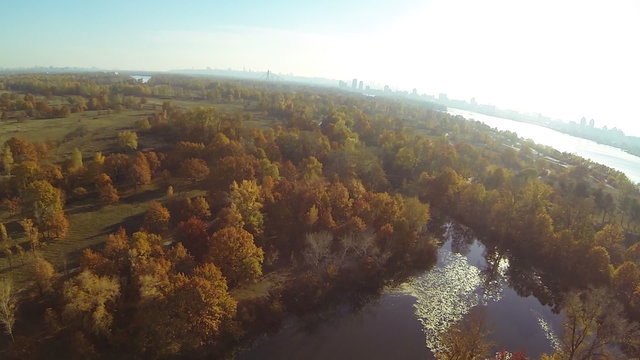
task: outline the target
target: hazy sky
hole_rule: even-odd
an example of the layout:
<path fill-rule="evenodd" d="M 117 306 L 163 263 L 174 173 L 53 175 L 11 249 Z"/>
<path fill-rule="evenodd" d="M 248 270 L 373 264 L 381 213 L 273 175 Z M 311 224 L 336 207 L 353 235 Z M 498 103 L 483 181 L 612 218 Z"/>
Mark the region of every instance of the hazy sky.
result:
<path fill-rule="evenodd" d="M 569 120 L 578 120 L 582 116 L 596 119 L 596 125 L 622 128 L 626 133 L 640 136 L 640 23 L 640 0 L 583 1 L 453 0 L 327 0 L 310 2 L 297 0 L 250 1 L 246 0 L 207 1 L 111 0 L 98 1 L 50 0 L 3 0 L 0 27 L 0 67 L 65 66 L 157 70 L 196 68 L 220 68 L 247 69 L 349 80 L 359 78 L 370 84 L 388 84 L 392 87 L 432 94 L 443 92 L 454 98 L 470 99 L 525 111 L 535 111 Z"/>

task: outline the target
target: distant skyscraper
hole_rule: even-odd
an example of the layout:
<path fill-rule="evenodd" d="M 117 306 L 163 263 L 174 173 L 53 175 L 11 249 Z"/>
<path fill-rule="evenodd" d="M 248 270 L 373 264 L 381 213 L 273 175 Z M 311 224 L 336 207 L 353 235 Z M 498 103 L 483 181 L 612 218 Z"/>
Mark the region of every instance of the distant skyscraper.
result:
<path fill-rule="evenodd" d="M 386 92 L 390 92 L 390 87 L 387 85 L 384 86 L 384 91 Z"/>
<path fill-rule="evenodd" d="M 358 88 L 360 89 L 358 90 L 363 90 L 363 85 L 364 87 L 363 82 L 364 81 L 360 81 L 359 84 Z"/>
<path fill-rule="evenodd" d="M 595 123 L 594 119 L 591 119 L 589 123 L 589 127 L 593 128 L 595 127 Z"/>
<path fill-rule="evenodd" d="M 412 91 L 412 95 L 418 95 L 417 89 L 415 87 Z"/>
<path fill-rule="evenodd" d="M 352 81 L 352 89 L 357 89 L 358 81 L 355 77 Z"/>

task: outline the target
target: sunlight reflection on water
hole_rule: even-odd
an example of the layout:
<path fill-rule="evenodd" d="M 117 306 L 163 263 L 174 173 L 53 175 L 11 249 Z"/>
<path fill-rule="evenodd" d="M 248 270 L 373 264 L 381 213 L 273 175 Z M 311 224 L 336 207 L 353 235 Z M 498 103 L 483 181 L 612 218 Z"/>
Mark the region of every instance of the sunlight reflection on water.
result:
<path fill-rule="evenodd" d="M 435 353 L 441 350 L 443 346 L 439 341 L 439 336 L 452 325 L 465 317 L 474 306 L 483 305 L 501 300 L 504 291 L 508 286 L 507 271 L 509 267 L 508 259 L 496 257 L 487 259 L 495 264 L 491 272 L 489 264 L 475 266 L 471 264 L 467 256 L 452 252 L 450 244 L 453 239 L 461 235 L 454 230 L 453 224 L 446 224 L 444 236 L 447 243 L 438 250 L 438 266 L 434 269 L 412 279 L 401 286 L 398 290 L 411 295 L 416 298 L 415 313 L 423 328 L 426 346 Z M 545 320 L 542 315 L 536 312 L 535 316 L 541 329 L 553 347 L 557 347 L 557 339 L 552 329 Z M 485 248 L 472 241 L 476 251 Z"/>

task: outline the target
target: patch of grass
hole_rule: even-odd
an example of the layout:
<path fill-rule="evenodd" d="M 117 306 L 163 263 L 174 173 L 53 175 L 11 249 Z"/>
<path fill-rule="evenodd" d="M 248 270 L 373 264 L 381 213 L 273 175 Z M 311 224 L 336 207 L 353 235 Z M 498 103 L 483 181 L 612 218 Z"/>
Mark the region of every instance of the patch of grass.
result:
<path fill-rule="evenodd" d="M 90 154 L 94 152 L 112 148 L 115 142 L 116 135 L 119 130 L 132 128 L 135 122 L 142 117 L 150 114 L 149 110 L 125 110 L 125 111 L 108 113 L 104 111 L 88 111 L 72 114 L 67 118 L 43 119 L 29 119 L 23 122 L 0 122 L 0 145 L 10 138 L 16 136 L 22 137 L 32 142 L 52 141 L 60 143 L 54 154 L 55 160 L 60 160 L 69 154 L 76 147 L 82 150 L 84 154 Z M 67 135 L 75 132 L 79 134 L 68 141 L 62 142 Z M 84 131 L 79 131 L 80 127 Z"/>
<path fill-rule="evenodd" d="M 231 295 L 237 300 L 240 301 L 259 298 L 264 298 L 268 296 L 271 291 L 280 288 L 291 278 L 291 272 L 287 269 L 280 269 L 267 274 L 260 278 L 257 283 L 249 284 L 245 284 L 231 291 Z"/>

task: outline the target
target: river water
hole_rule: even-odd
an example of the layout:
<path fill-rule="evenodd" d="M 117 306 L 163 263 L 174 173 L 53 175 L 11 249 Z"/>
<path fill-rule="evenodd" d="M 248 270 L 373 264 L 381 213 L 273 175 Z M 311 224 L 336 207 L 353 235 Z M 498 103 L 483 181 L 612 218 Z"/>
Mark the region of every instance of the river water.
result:
<path fill-rule="evenodd" d="M 481 309 L 488 326 L 493 330 L 489 338 L 495 345 L 494 350 L 524 351 L 530 356 L 536 358 L 543 353 L 553 353 L 553 345 L 560 327 L 561 315 L 554 314 L 548 306 L 544 306 L 534 297 L 521 297 L 510 287 L 508 276 L 509 264 L 507 260 L 488 254 L 484 246 L 459 226 L 447 223 L 443 237 L 444 245 L 438 250 L 438 261 L 435 268 L 411 279 L 407 283 L 388 289 L 377 299 L 356 310 L 345 306 L 334 311 L 313 326 L 293 317 L 287 320 L 278 332 L 258 340 L 253 347 L 238 356 L 240 360 L 264 359 L 433 359 L 433 352 L 441 347 L 437 336 L 452 324 L 466 316 L 473 309 Z"/>
<path fill-rule="evenodd" d="M 151 79 L 151 76 L 145 75 L 131 75 L 132 78 L 139 82 L 146 83 Z"/>
<path fill-rule="evenodd" d="M 479 121 L 499 130 L 504 130 L 514 132 L 519 136 L 526 139 L 530 139 L 539 144 L 550 146 L 562 152 L 571 153 L 607 166 L 625 173 L 630 180 L 636 183 L 640 183 L 640 157 L 632 155 L 618 148 L 597 143 L 593 141 L 576 137 L 553 130 L 542 126 L 491 116 L 469 111 L 452 108 L 449 108 L 447 112 L 453 115 L 459 115 L 465 118 Z"/>

